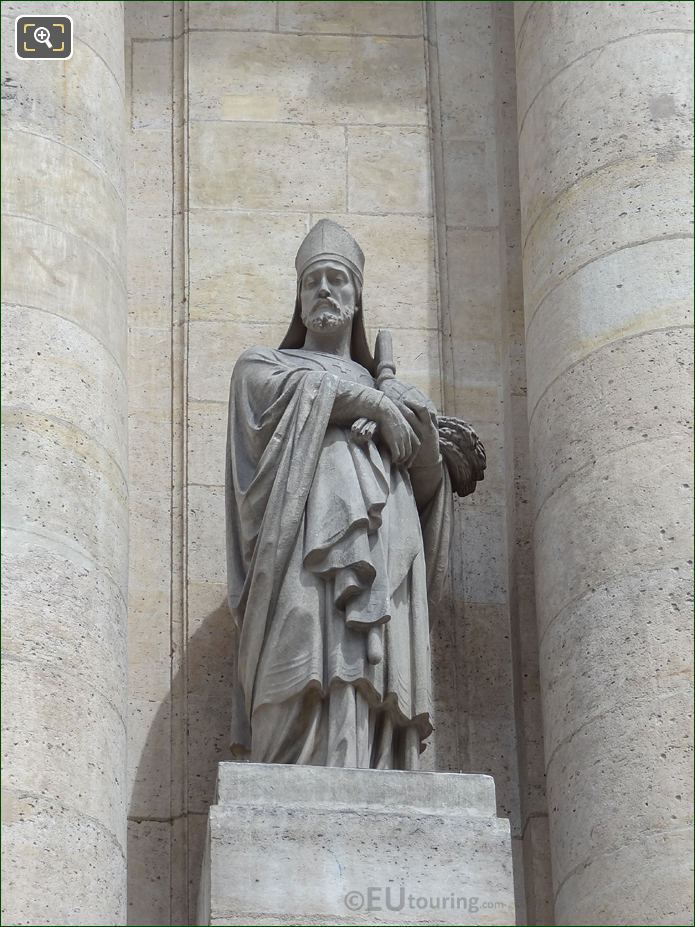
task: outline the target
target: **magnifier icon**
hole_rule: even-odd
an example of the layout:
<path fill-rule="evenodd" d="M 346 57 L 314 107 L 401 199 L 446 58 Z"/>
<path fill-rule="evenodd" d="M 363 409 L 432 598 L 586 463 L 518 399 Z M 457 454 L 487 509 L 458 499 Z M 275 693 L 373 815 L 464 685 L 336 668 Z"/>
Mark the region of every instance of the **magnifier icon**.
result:
<path fill-rule="evenodd" d="M 50 49 L 54 48 L 53 47 L 50 40 L 50 32 L 48 28 L 39 25 L 34 31 L 34 40 L 38 43 L 44 44 Z"/>

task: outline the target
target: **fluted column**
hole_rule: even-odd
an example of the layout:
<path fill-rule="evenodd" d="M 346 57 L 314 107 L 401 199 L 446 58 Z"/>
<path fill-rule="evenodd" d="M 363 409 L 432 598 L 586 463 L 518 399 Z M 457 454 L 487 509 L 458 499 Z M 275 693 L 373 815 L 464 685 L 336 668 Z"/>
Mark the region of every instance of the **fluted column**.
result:
<path fill-rule="evenodd" d="M 4 72 L 2 341 L 4 358 L 3 407 L 3 723 L 4 773 L 3 922 L 8 924 L 109 925 L 125 923 L 125 599 L 127 576 L 126 363 L 127 317 L 125 276 L 123 14 L 121 2 L 39 3 L 3 3 Z M 74 55 L 67 61 L 18 61 L 13 50 L 14 16 L 28 14 L 71 14 L 74 25 Z"/>
<path fill-rule="evenodd" d="M 692 5 L 688 3 L 535 3 L 516 3 L 518 106 L 529 421 L 534 483 L 536 580 L 555 907 L 558 924 L 682 924 L 691 917 L 690 761 L 690 611 L 692 462 L 690 458 L 692 307 Z"/>

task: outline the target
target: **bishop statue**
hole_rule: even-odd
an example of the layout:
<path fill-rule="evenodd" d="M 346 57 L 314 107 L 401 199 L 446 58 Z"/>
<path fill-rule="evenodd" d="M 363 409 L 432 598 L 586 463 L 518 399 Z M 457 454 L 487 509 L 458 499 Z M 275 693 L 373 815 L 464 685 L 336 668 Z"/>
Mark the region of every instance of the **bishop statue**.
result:
<path fill-rule="evenodd" d="M 379 333 L 374 358 L 367 342 L 362 302 L 364 253 L 343 227 L 325 219 L 315 224 L 302 243 L 296 257 L 297 287 L 294 314 L 280 348 L 254 347 L 242 353 L 231 377 L 226 465 L 226 518 L 229 603 L 238 628 L 238 698 L 235 707 L 235 748 L 256 762 L 384 769 L 416 769 L 433 727 L 428 602 L 439 598 L 448 569 L 453 491 L 466 496 L 483 476 L 486 455 L 472 428 L 459 420 L 440 416 L 424 393 L 396 379 L 389 332 Z"/>

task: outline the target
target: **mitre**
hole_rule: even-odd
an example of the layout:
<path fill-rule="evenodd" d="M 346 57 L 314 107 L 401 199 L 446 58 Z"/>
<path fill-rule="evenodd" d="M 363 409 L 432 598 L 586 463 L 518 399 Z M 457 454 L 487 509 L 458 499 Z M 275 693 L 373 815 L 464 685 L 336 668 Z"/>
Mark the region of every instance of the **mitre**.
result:
<path fill-rule="evenodd" d="M 295 262 L 297 273 L 297 290 L 293 317 L 289 328 L 281 344 L 279 349 L 294 349 L 303 347 L 306 336 L 306 328 L 301 317 L 300 287 L 302 274 L 307 267 L 319 260 L 332 260 L 342 263 L 355 275 L 357 287 L 356 309 L 352 324 L 351 347 L 351 358 L 375 375 L 375 363 L 368 346 L 364 324 L 362 305 L 362 286 L 365 257 L 359 245 L 350 233 L 340 225 L 328 219 L 322 219 L 314 225 L 302 242 L 298 250 Z"/>
<path fill-rule="evenodd" d="M 328 219 L 323 219 L 316 223 L 304 239 L 298 250 L 295 262 L 298 279 L 308 266 L 318 260 L 335 260 L 347 266 L 356 276 L 361 285 L 363 280 L 364 255 L 359 245 L 350 233 L 340 225 Z"/>

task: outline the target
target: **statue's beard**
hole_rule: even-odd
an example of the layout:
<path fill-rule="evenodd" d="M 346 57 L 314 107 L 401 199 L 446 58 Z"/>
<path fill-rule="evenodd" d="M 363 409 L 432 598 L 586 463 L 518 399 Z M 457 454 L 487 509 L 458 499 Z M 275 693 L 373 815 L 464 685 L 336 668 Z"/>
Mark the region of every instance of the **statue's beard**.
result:
<path fill-rule="evenodd" d="M 341 328 L 350 323 L 354 314 L 354 307 L 341 307 L 336 301 L 329 298 L 325 301 L 330 303 L 333 309 L 325 308 L 317 313 L 313 313 L 310 317 L 310 324 L 306 326 L 316 330 L 325 330 Z"/>

